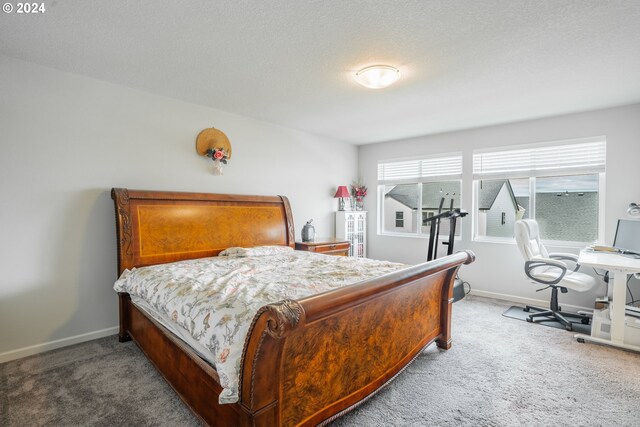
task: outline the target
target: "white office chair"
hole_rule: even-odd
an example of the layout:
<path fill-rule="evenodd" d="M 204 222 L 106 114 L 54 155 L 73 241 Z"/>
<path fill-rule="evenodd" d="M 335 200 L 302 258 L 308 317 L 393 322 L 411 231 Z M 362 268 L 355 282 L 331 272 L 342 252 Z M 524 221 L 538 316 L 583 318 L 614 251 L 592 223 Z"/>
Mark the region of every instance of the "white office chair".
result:
<path fill-rule="evenodd" d="M 584 324 L 589 324 L 590 317 L 583 314 L 562 312 L 558 304 L 558 288 L 563 293 L 567 293 L 569 289 L 580 292 L 588 291 L 596 286 L 597 282 L 593 277 L 577 271 L 580 267 L 577 262 L 578 256 L 573 254 L 565 253 L 548 253 L 540 240 L 538 224 L 533 220 L 520 220 L 515 223 L 515 236 L 518 247 L 525 260 L 525 274 L 536 283 L 545 285 L 540 291 L 551 287 L 552 291 L 549 309 L 526 305 L 525 311 L 537 311 L 528 316 L 527 321 L 532 322 L 555 319 L 564 325 L 567 330 L 572 331 L 572 322 L 567 318 L 574 318 Z M 563 260 L 574 262 L 575 266 L 572 271 Z"/>

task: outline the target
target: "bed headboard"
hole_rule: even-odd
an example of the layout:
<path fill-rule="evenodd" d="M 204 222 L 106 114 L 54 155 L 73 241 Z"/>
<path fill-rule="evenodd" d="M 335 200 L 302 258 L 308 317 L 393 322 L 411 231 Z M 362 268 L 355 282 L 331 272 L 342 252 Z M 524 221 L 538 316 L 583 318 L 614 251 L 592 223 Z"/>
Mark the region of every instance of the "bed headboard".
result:
<path fill-rule="evenodd" d="M 250 247 L 262 245 L 282 245 L 295 247 L 293 218 L 288 200 L 285 196 L 255 196 L 218 194 L 133 190 L 114 188 L 111 193 L 115 205 L 118 263 L 118 276 L 125 269 L 174 261 L 213 256 L 225 249 L 234 246 Z"/>

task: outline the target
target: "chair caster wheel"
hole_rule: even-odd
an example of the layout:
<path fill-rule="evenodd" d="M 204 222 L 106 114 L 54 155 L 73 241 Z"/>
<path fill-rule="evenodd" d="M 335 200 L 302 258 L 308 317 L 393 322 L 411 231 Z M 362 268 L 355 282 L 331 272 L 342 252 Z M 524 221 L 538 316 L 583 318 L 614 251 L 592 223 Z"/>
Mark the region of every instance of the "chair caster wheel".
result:
<path fill-rule="evenodd" d="M 529 317 L 527 317 L 526 320 L 527 322 L 532 323 L 533 323 L 533 319 Z"/>
<path fill-rule="evenodd" d="M 525 312 L 529 312 L 530 311 L 529 307 L 526 307 L 522 310 Z"/>
<path fill-rule="evenodd" d="M 581 323 L 587 325 L 590 323 L 589 320 L 589 318 L 583 318 L 582 320 L 581 318 Z"/>
<path fill-rule="evenodd" d="M 577 338 L 577 342 L 581 343 L 585 343 L 585 340 L 582 338 Z"/>
<path fill-rule="evenodd" d="M 573 331 L 573 330 L 572 326 L 568 325 L 570 326 L 566 326 L 565 329 L 568 331 Z"/>

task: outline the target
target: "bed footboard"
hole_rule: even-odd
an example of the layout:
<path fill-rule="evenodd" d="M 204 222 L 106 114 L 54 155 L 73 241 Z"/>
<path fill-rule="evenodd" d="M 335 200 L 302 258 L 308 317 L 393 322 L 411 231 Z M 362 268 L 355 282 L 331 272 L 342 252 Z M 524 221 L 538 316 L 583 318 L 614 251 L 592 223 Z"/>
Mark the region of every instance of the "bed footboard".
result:
<path fill-rule="evenodd" d="M 246 344 L 242 370 L 241 404 L 254 414 L 254 425 L 275 426 L 317 425 L 325 423 L 352 408 L 373 394 L 401 371 L 428 345 L 435 341 L 440 348 L 448 349 L 451 345 L 450 327 L 453 284 L 458 268 L 475 260 L 472 252 L 460 252 L 447 257 L 344 288 L 295 301 L 285 301 L 264 307 L 256 318 Z"/>

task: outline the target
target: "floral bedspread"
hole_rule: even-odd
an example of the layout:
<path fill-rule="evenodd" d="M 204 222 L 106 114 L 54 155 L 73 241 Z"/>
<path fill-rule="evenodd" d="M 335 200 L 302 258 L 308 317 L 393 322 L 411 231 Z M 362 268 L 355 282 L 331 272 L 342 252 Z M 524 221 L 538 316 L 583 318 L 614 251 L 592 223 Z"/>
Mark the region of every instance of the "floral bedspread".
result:
<path fill-rule="evenodd" d="M 404 268 L 402 264 L 359 258 L 331 256 L 302 251 L 295 251 L 288 247 L 260 247 L 251 249 L 229 248 L 216 257 L 191 260 L 126 270 L 115 283 L 114 288 L 117 292 L 125 292 L 142 298 L 185 330 L 195 339 L 212 352 L 215 366 L 223 389 L 219 399 L 220 403 L 238 402 L 239 377 L 241 358 L 245 339 L 252 321 L 260 307 L 286 299 L 298 299 L 392 272 Z"/>

